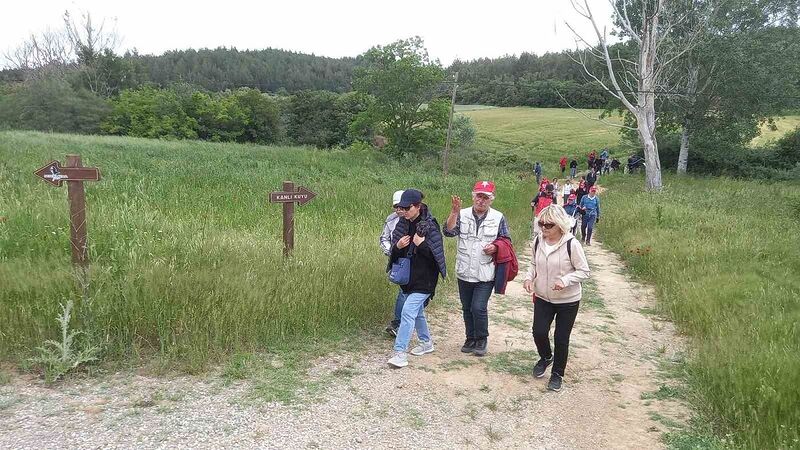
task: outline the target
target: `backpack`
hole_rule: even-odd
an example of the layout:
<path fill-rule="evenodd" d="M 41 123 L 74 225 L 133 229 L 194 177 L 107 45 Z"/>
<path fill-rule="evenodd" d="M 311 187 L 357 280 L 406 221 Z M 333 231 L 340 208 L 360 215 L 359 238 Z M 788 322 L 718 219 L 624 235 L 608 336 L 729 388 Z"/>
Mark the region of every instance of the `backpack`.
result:
<path fill-rule="evenodd" d="M 541 211 L 541 210 L 550 205 L 553 204 L 553 200 L 552 196 L 542 196 L 540 195 L 538 199 L 536 204 L 535 215 L 539 216 L 538 215 Z"/>

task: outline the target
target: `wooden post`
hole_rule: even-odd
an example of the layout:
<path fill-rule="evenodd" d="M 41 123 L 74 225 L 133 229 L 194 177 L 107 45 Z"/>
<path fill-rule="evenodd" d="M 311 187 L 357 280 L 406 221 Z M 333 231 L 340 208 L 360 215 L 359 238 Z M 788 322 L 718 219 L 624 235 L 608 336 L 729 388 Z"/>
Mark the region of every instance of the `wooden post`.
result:
<path fill-rule="evenodd" d="M 283 253 L 285 257 L 289 255 L 293 249 L 294 245 L 294 201 L 283 203 L 283 231 L 284 249 Z M 284 180 L 282 188 L 284 192 L 292 193 L 295 191 L 293 182 Z"/>
<path fill-rule="evenodd" d="M 451 106 L 448 125 L 445 150 L 443 154 L 443 172 L 444 176 L 448 176 L 448 155 L 450 147 L 451 141 L 451 134 L 452 124 L 456 94 L 458 78 L 458 72 L 455 73 L 453 86 L 451 102 Z"/>
<path fill-rule="evenodd" d="M 87 267 L 89 263 L 88 254 L 86 223 L 86 206 L 85 193 L 83 181 L 73 181 L 67 180 L 69 208 L 70 208 L 70 236 L 72 252 L 72 263 L 77 266 L 83 267 Z M 65 167 L 73 167 L 77 168 L 82 167 L 82 163 L 80 155 L 67 155 L 67 158 Z"/>

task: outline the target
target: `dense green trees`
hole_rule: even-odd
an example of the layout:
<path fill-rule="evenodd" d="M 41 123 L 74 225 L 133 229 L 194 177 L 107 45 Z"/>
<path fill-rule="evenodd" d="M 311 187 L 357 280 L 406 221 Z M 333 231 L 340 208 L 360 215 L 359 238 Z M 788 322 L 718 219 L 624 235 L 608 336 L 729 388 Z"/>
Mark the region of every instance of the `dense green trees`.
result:
<path fill-rule="evenodd" d="M 389 140 L 389 147 L 399 154 L 443 148 L 450 101 L 436 95 L 444 79 L 445 73 L 438 61 L 431 61 L 421 39 L 416 37 L 407 40 L 400 40 L 385 46 L 375 46 L 363 55 L 363 66 L 356 68 L 353 85 L 358 92 L 374 96 L 375 100 L 358 118 L 359 124 L 370 124 L 381 131 Z"/>

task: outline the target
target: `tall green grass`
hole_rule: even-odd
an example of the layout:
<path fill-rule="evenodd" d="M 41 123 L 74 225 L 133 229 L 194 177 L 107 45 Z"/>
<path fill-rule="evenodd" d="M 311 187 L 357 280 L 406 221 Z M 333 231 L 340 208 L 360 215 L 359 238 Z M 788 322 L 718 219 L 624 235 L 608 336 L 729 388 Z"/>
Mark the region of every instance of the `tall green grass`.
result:
<path fill-rule="evenodd" d="M 51 159 L 63 160 L 66 153 L 80 153 L 86 166 L 100 166 L 103 178 L 99 183 L 86 183 L 91 267 L 90 299 L 76 305 L 77 326 L 104 349 L 104 359 L 128 360 L 156 354 L 197 367 L 226 352 L 264 349 L 286 340 L 347 334 L 366 327 L 377 328 L 390 318 L 396 288 L 385 279 L 385 260 L 377 242 L 395 190 L 410 187 L 420 188 L 441 224 L 449 210 L 451 193 L 467 197 L 475 179 L 454 176 L 444 179 L 437 168 L 392 161 L 372 153 L 325 152 L 310 149 L 16 132 L 0 132 L 0 216 L 7 217 L 0 227 L 0 360 L 23 361 L 35 347 L 58 334 L 59 303 L 68 298 L 81 299 L 70 268 L 69 229 L 66 189 L 50 187 L 31 172 Z M 296 247 L 292 259 L 282 260 L 281 206 L 268 204 L 268 192 L 280 189 L 282 180 L 291 180 L 319 194 L 310 204 L 296 207 Z M 532 186 L 502 173 L 483 173 L 496 179 L 499 193 L 495 206 L 508 215 L 514 237 L 522 241 L 528 233 L 528 201 Z M 449 266 L 453 266 L 454 243 L 447 239 Z"/>
<path fill-rule="evenodd" d="M 666 176 L 664 193 L 655 195 L 643 193 L 641 178 L 613 176 L 600 180 L 609 190 L 603 196 L 603 219 L 599 226 L 603 242 L 622 255 L 634 272 L 655 286 L 660 306 L 690 338 L 690 384 L 697 396 L 696 406 L 715 422 L 721 435 L 731 433 L 737 447 L 756 448 L 800 448 L 800 240 L 800 184 L 743 182 L 717 178 L 697 179 Z"/>

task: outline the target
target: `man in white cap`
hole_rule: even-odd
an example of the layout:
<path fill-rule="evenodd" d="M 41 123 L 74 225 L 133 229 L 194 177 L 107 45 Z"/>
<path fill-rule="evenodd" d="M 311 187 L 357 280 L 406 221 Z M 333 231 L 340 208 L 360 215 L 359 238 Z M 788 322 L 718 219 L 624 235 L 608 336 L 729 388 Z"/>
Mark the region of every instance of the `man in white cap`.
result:
<path fill-rule="evenodd" d="M 486 355 L 488 332 L 488 302 L 495 283 L 495 264 L 492 257 L 497 251 L 497 247 L 492 243 L 497 239 L 503 237 L 510 239 L 510 234 L 504 215 L 491 207 L 495 194 L 495 184 L 490 181 L 477 181 L 472 192 L 472 207 L 462 208 L 461 198 L 452 195 L 452 208 L 444 229 L 444 236 L 458 237 L 456 269 L 466 335 L 466 340 L 461 351 L 479 356 Z"/>
<path fill-rule="evenodd" d="M 404 190 L 398 190 L 393 195 L 393 199 L 392 203 L 393 211 L 386 219 L 384 225 L 382 233 L 379 239 L 380 245 L 383 252 L 387 257 L 390 256 L 392 247 L 391 238 L 398 221 L 405 215 L 405 210 L 398 207 Z M 395 301 L 394 318 L 384 330 L 393 337 L 397 337 L 397 330 L 400 324 L 400 316 L 403 306 L 402 298 L 403 300 L 402 290 L 400 290 Z"/>

